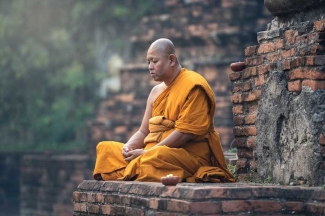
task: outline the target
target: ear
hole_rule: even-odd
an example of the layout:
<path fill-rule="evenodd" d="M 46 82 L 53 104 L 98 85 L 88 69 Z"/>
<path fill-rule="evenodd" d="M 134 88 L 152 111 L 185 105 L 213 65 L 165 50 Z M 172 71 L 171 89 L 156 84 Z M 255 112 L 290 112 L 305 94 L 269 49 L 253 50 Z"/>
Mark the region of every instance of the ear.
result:
<path fill-rule="evenodd" d="M 177 61 L 177 57 L 173 54 L 170 54 L 169 57 L 170 65 L 173 66 L 175 65 Z"/>

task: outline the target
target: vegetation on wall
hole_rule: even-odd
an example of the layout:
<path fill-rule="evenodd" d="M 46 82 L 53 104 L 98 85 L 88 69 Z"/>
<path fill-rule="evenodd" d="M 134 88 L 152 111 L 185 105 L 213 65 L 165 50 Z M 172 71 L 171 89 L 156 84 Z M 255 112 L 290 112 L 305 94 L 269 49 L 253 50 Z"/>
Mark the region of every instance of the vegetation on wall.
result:
<path fill-rule="evenodd" d="M 107 76 L 106 72 L 95 64 L 98 57 L 98 46 L 95 42 L 95 30 L 99 29 L 111 38 L 109 48 L 115 52 L 125 49 L 123 40 L 127 40 L 132 30 L 129 26 L 135 24 L 150 7 L 150 1 L 112 0 L 87 0 L 83 1 L 65 0 L 18 0 L 12 1 L 0 0 L 0 138 L 0 151 L 20 151 L 64 149 L 81 149 L 85 144 L 85 127 L 87 120 L 93 118 L 94 110 L 99 100 L 97 92 L 100 80 Z M 125 37 L 117 37 L 121 33 Z M 131 14 L 131 10 L 136 12 Z"/>

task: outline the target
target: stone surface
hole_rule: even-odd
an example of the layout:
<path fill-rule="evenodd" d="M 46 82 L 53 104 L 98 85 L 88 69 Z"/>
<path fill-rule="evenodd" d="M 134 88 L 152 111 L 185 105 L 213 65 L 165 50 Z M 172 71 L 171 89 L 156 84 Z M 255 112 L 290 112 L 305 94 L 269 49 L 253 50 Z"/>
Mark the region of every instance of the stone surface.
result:
<path fill-rule="evenodd" d="M 288 91 L 286 85 L 285 74 L 280 72 L 271 74 L 269 82 L 262 87 L 262 97 L 259 102 L 258 113 L 256 123 L 256 127 L 259 132 L 256 138 L 257 144 L 254 149 L 254 153 L 258 162 L 257 167 L 258 172 L 261 176 L 268 177 L 272 177 L 275 181 L 283 184 L 287 184 L 298 179 L 305 180 L 307 184 L 316 185 L 321 185 L 324 181 L 325 171 L 321 169 L 322 160 L 321 153 L 321 149 L 318 143 L 318 135 L 321 129 L 317 125 L 325 120 L 325 91 L 314 91 L 307 87 L 303 89 L 299 95 Z"/>
<path fill-rule="evenodd" d="M 268 214 L 277 215 L 322 215 L 324 213 L 325 204 L 324 199 L 325 195 L 325 191 L 319 187 L 286 187 L 271 185 L 245 184 L 241 183 L 220 184 L 180 183 L 176 186 L 165 186 L 160 183 L 146 182 L 120 182 L 114 181 L 104 182 L 100 182 L 85 180 L 78 186 L 78 191 L 74 192 L 74 216 L 92 215 L 96 216 L 111 215 L 230 215 L 264 215 Z"/>
<path fill-rule="evenodd" d="M 264 3 L 266 7 L 271 13 L 271 14 L 275 16 L 284 15 L 292 13 L 303 12 L 301 11 L 307 10 L 313 8 L 320 7 L 325 5 L 325 1 L 323 0 L 264 0 Z"/>

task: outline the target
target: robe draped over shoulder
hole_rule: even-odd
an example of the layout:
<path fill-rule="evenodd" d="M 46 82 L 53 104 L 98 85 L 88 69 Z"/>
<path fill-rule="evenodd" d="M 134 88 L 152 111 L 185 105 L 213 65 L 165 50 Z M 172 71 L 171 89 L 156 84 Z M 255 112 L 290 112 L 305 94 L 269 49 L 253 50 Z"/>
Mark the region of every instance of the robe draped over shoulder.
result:
<path fill-rule="evenodd" d="M 234 182 L 236 178 L 228 171 L 218 133 L 214 129 L 215 96 L 211 88 L 207 82 L 202 76 L 195 72 L 182 67 L 181 71 L 172 84 L 167 87 L 156 99 L 152 105 L 152 116 L 149 122 L 149 133 L 144 141 L 147 152 L 139 156 L 128 163 L 123 162 L 123 157 L 120 153 L 120 159 L 114 159 L 113 169 L 109 166 L 99 166 L 106 161 L 99 162 L 96 159 L 96 166 L 101 169 L 95 169 L 93 173 L 103 173 L 104 179 L 110 180 L 116 178 L 120 180 L 155 181 L 160 181 L 160 177 L 170 174 L 179 176 L 181 181 L 196 182 Z M 151 150 L 151 148 L 171 134 L 175 130 L 179 132 L 194 135 L 192 139 L 185 144 L 180 148 L 170 148 L 166 146 L 157 146 Z M 121 149 L 120 144 L 111 143 L 108 145 L 114 145 L 114 149 Z M 109 146 L 106 151 L 111 151 Z M 113 156 L 118 157 L 115 153 Z"/>

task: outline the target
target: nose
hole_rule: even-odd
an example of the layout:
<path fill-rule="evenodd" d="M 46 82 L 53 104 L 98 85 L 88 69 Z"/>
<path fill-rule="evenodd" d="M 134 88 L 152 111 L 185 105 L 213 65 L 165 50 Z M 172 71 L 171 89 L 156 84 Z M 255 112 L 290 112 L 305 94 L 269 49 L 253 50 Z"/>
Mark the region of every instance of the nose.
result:
<path fill-rule="evenodd" d="M 149 70 L 152 70 L 153 68 L 153 63 L 151 62 L 149 62 L 148 67 Z"/>

